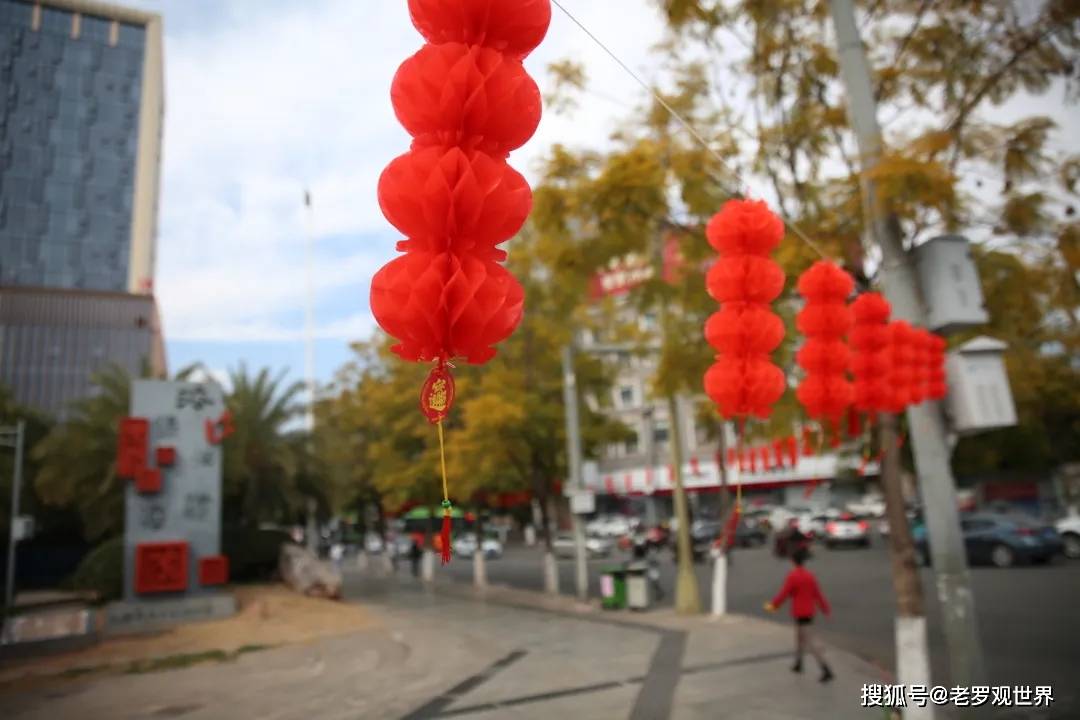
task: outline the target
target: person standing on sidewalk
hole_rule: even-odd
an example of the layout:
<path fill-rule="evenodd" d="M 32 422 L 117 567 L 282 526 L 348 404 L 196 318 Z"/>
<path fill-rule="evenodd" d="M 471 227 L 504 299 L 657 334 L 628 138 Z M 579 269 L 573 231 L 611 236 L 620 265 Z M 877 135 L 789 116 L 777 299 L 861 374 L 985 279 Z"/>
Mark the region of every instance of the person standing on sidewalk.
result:
<path fill-rule="evenodd" d="M 833 674 L 810 627 L 818 606 L 826 616 L 830 616 L 830 607 L 820 588 L 816 578 L 809 570 L 803 567 L 808 555 L 805 549 L 798 549 L 792 555 L 793 568 L 788 574 L 780 591 L 765 607 L 768 612 L 775 612 L 790 596 L 791 600 L 791 615 L 795 623 L 796 643 L 795 663 L 792 667 L 793 672 L 801 673 L 804 650 L 808 649 L 818 662 L 821 669 L 820 682 L 828 682 L 833 678 Z"/>

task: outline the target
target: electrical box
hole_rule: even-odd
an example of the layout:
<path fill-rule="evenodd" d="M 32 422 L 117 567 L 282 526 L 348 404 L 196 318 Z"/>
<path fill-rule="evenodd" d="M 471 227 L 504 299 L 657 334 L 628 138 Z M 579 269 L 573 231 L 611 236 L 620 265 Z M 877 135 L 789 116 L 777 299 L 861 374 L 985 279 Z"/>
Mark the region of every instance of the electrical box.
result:
<path fill-rule="evenodd" d="M 934 238 L 913 249 L 914 263 L 926 305 L 928 328 L 936 332 L 948 333 L 985 324 L 989 320 L 984 301 L 979 275 L 966 238 L 958 235 L 947 235 Z"/>
<path fill-rule="evenodd" d="M 946 366 L 948 389 L 947 401 L 955 432 L 962 434 L 970 434 L 991 429 L 1014 426 L 1017 422 L 1016 412 L 1003 357 L 1007 345 L 1003 342 L 987 337 L 976 337 L 947 355 Z"/>

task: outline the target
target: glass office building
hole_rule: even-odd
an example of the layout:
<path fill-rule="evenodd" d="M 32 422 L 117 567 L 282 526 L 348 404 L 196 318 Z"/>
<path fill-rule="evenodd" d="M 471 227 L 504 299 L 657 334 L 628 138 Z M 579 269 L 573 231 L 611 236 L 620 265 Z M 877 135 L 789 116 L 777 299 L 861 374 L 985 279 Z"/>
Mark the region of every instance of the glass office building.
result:
<path fill-rule="evenodd" d="M 67 404 L 87 391 L 88 375 L 104 363 L 115 362 L 136 373 L 141 365 L 131 347 L 146 347 L 146 361 L 162 353 L 152 351 L 157 323 L 143 320 L 132 332 L 146 335 L 145 342 L 133 338 L 120 353 L 112 340 L 118 328 L 101 326 L 102 319 L 127 317 L 130 303 L 123 295 L 138 295 L 152 303 L 163 104 L 161 21 L 157 15 L 81 0 L 0 0 L 0 383 L 10 387 L 18 400 L 63 417 Z M 95 312 L 24 312 L 31 295 L 52 308 L 88 306 Z M 118 303 L 116 313 L 102 310 L 109 302 Z M 156 318 L 156 308 L 139 315 Z M 49 300 L 49 291 L 57 291 L 56 302 Z"/>

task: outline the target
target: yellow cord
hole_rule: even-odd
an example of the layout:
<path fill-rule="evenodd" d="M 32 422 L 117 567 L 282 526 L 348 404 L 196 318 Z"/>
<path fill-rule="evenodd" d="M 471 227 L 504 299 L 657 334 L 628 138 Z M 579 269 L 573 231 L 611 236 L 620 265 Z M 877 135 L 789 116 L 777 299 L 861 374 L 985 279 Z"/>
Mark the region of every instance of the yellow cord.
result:
<path fill-rule="evenodd" d="M 437 424 L 440 449 L 440 459 L 443 491 L 444 495 L 444 502 L 448 502 L 448 488 L 444 446 L 444 437 L 441 419 Z M 444 511 L 449 513 L 449 507 Z"/>

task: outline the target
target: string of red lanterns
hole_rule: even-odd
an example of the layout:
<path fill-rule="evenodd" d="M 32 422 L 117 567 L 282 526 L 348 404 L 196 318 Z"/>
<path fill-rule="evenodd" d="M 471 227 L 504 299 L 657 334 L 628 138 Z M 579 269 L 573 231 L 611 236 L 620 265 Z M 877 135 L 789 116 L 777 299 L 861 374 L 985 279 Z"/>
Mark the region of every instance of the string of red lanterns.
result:
<path fill-rule="evenodd" d="M 379 177 L 378 200 L 386 219 L 406 237 L 396 247 L 403 254 L 382 267 L 372 278 L 370 304 L 377 323 L 398 342 L 391 349 L 405 360 L 436 363 L 421 391 L 421 408 L 430 421 L 438 425 L 443 492 L 442 561 L 450 558 L 450 503 L 446 476 L 442 421 L 453 405 L 454 387 L 448 364 L 456 357 L 477 365 L 495 356 L 495 345 L 510 335 L 522 319 L 524 296 L 522 287 L 501 263 L 507 256 L 498 246 L 520 231 L 531 209 L 531 190 L 525 178 L 507 164 L 506 157 L 534 134 L 541 116 L 540 90 L 521 62 L 544 38 L 551 20 L 550 0 L 408 0 L 411 21 L 427 42 L 401 65 L 392 82 L 391 99 L 396 117 L 413 139 L 409 151 L 392 161 Z"/>
<path fill-rule="evenodd" d="M 784 322 L 770 309 L 770 303 L 782 293 L 785 278 L 783 270 L 771 257 L 771 252 L 778 246 L 784 235 L 783 222 L 761 201 L 729 200 L 709 222 L 706 229 L 707 240 L 721 255 L 707 273 L 706 282 L 707 291 L 722 307 L 705 322 L 705 338 L 717 352 L 716 360 L 704 375 L 705 390 L 725 418 L 768 418 L 773 405 L 783 393 L 785 386 L 784 372 L 771 362 L 770 355 L 784 338 Z"/>

